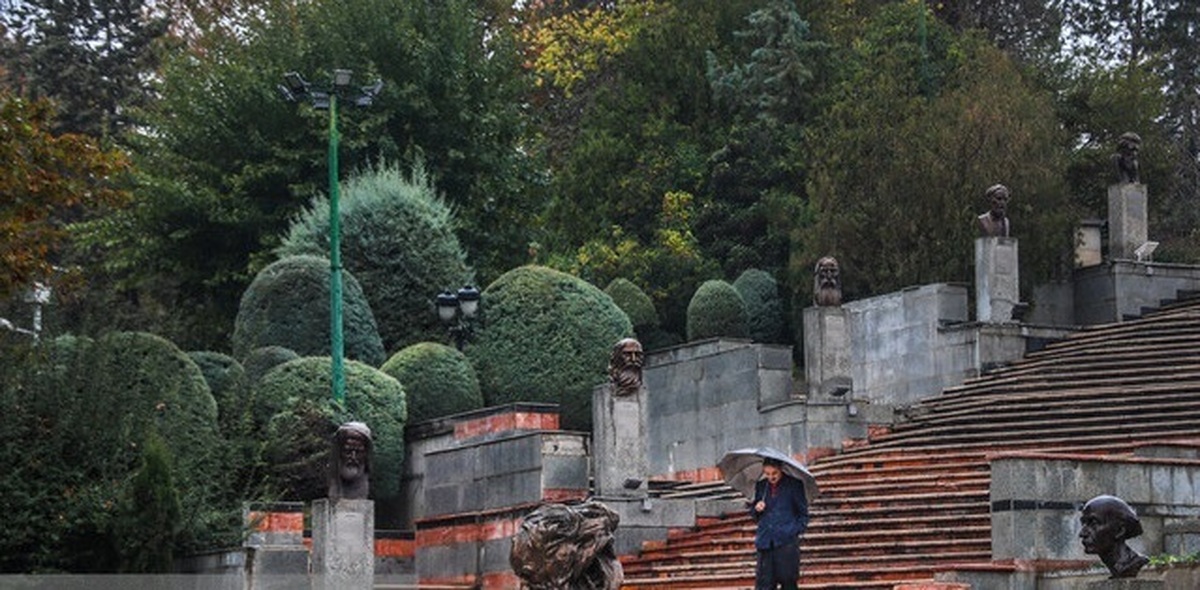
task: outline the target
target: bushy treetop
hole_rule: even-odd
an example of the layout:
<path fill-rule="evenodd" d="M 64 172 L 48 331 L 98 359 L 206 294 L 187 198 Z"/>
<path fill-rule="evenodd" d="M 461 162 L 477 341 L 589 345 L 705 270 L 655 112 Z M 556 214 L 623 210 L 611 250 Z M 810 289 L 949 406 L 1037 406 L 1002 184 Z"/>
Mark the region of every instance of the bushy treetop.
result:
<path fill-rule="evenodd" d="M 481 408 L 484 404 L 480 386 L 475 370 L 463 353 L 452 347 L 435 342 L 422 342 L 406 347 L 395 354 L 379 369 L 401 383 L 406 393 L 409 412 L 409 424 Z"/>
<path fill-rule="evenodd" d="M 540 266 L 523 266 L 507 272 L 485 289 L 482 300 L 484 324 L 477 337 L 466 349 L 467 355 L 475 364 L 487 403 L 493 405 L 522 401 L 559 403 L 562 407 L 564 425 L 571 428 L 591 428 L 590 402 L 592 387 L 604 381 L 611 346 L 619 340 L 634 334 L 629 319 L 610 297 L 594 286 L 571 275 Z"/>
<path fill-rule="evenodd" d="M 319 468 L 313 473 L 295 469 L 300 464 L 321 464 L 327 459 L 330 445 L 328 436 L 336 426 L 348 421 L 362 421 L 371 429 L 374 446 L 371 473 L 371 490 L 375 497 L 391 497 L 398 493 L 404 457 L 403 433 L 408 414 L 405 393 L 400 383 L 388 375 L 363 363 L 350 361 L 345 364 L 345 405 L 341 408 L 332 401 L 330 357 L 303 357 L 275 367 L 260 380 L 253 392 L 257 415 L 272 415 L 267 428 L 266 452 L 277 480 L 310 482 L 299 487 L 287 486 L 295 499 L 297 489 L 321 489 L 327 473 Z M 279 428 L 280 420 L 288 424 L 305 423 L 314 427 L 300 433 Z M 325 422 L 314 419 L 296 421 L 298 416 L 326 416 Z M 309 501 L 313 497 L 298 497 Z"/>
<path fill-rule="evenodd" d="M 697 290 L 688 306 L 687 315 L 687 329 L 689 341 L 718 337 L 747 338 L 749 334 L 746 306 L 740 294 L 731 284 L 722 280 L 710 280 L 703 283 Z"/>
<path fill-rule="evenodd" d="M 303 356 L 328 354 L 330 349 L 330 275 L 328 259 L 312 256 L 291 256 L 273 263 L 262 270 L 243 294 L 233 334 L 233 357 L 244 359 L 251 350 L 268 345 L 284 346 Z M 384 359 L 384 354 L 372 311 L 357 280 L 347 271 L 343 271 L 343 320 L 345 356 L 377 367 Z"/>
<path fill-rule="evenodd" d="M 454 289 L 473 282 L 473 273 L 466 263 L 466 255 L 454 233 L 455 221 L 450 208 L 437 193 L 432 181 L 419 164 L 407 176 L 397 166 L 381 164 L 344 181 L 340 206 L 342 220 L 341 249 L 343 265 L 360 281 L 376 319 L 385 350 L 393 351 L 415 342 L 436 338 L 442 331 L 430 302 L 441 290 Z M 285 239 L 277 251 L 280 255 L 326 255 L 329 251 L 329 201 L 323 197 L 314 200 L 310 208 L 294 220 Z"/>
<path fill-rule="evenodd" d="M 733 286 L 743 298 L 747 311 L 749 335 L 754 341 L 766 343 L 780 343 L 784 337 L 784 315 L 777 281 L 771 274 L 765 271 L 751 268 L 746 270 L 734 281 Z"/>

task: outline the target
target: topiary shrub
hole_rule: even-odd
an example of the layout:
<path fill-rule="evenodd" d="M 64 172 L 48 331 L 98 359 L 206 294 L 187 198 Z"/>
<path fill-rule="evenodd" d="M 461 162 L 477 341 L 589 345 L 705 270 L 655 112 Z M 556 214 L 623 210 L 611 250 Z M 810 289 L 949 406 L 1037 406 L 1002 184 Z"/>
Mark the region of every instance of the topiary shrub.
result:
<path fill-rule="evenodd" d="M 742 297 L 747 310 L 749 337 L 755 341 L 767 343 L 778 343 L 783 341 L 785 329 L 783 308 L 777 282 L 771 274 L 757 269 L 747 269 L 734 281 L 733 286 Z"/>
<path fill-rule="evenodd" d="M 604 290 L 626 314 L 640 337 L 644 331 L 659 325 L 658 315 L 651 298 L 641 289 L 629 280 L 622 278 L 616 278 Z"/>
<path fill-rule="evenodd" d="M 619 340 L 634 334 L 629 319 L 610 297 L 594 286 L 576 277 L 544 267 L 524 266 L 507 272 L 486 288 L 483 295 L 484 326 L 466 352 L 476 368 L 486 401 L 490 406 L 521 401 L 560 403 L 563 427 L 586 430 L 591 428 L 591 393 L 594 386 L 604 381 L 611 347 Z"/>
<path fill-rule="evenodd" d="M 331 396 L 330 357 L 305 357 L 279 365 L 266 374 L 254 388 L 255 414 L 271 416 L 265 429 L 264 456 L 272 480 L 282 492 L 285 499 L 306 501 L 322 497 L 326 489 L 326 470 L 332 434 L 338 425 L 351 420 L 363 421 L 371 429 L 374 441 L 371 474 L 371 494 L 379 499 L 398 495 L 404 457 L 403 429 L 407 420 L 406 396 L 400 383 L 386 374 L 365 364 L 352 361 L 345 363 L 345 407 L 336 407 Z"/>
<path fill-rule="evenodd" d="M 272 345 L 256 348 L 251 351 L 242 362 L 245 372 L 244 380 L 247 388 L 252 388 L 271 368 L 300 357 L 296 352 L 284 346 Z"/>
<path fill-rule="evenodd" d="M 452 347 L 432 342 L 423 342 L 406 347 L 395 354 L 379 369 L 401 383 L 406 394 L 410 424 L 458 413 L 482 408 L 484 404 L 480 386 L 475 370 L 463 353 Z"/>
<path fill-rule="evenodd" d="M 168 452 L 181 514 L 187 515 L 172 536 L 176 555 L 212 545 L 215 537 L 234 531 L 225 516 L 237 514 L 225 475 L 228 469 L 236 468 L 218 431 L 216 405 L 200 370 L 188 356 L 165 339 L 146 333 L 111 333 L 96 340 L 59 338 L 13 367 L 14 379 L 0 382 L 0 411 L 6 417 L 1 439 L 18 444 L 0 446 L 0 464 L 6 465 L 0 478 L 0 496 L 6 498 L 3 533 L 0 537 L 0 571 L 115 571 L 122 566 L 123 529 L 127 524 L 123 500 L 139 492 L 131 487 L 147 440 L 161 438 Z"/>
<path fill-rule="evenodd" d="M 721 337 L 746 338 L 749 334 L 746 307 L 742 297 L 734 287 L 727 282 L 720 280 L 709 280 L 700 285 L 689 304 L 687 311 L 687 323 L 688 341 L 694 341 L 708 338 Z"/>
<path fill-rule="evenodd" d="M 279 345 L 290 349 L 302 356 L 328 355 L 330 350 L 330 275 L 328 259 L 312 256 L 294 256 L 279 260 L 260 271 L 242 297 L 235 323 L 233 338 L 233 353 L 236 358 L 245 358 L 251 350 L 268 345 Z M 345 357 L 376 366 L 384 361 L 384 352 L 371 309 L 355 276 L 343 271 L 343 328 Z"/>
<path fill-rule="evenodd" d="M 222 353 L 210 351 L 194 351 L 186 353 L 200 369 L 203 376 L 217 405 L 219 425 L 223 434 L 228 438 L 244 432 L 243 422 L 247 415 L 249 403 L 246 396 L 244 367 L 232 357 Z"/>
<path fill-rule="evenodd" d="M 394 165 L 381 165 L 350 178 L 344 184 L 340 206 L 343 229 L 341 247 L 343 264 L 359 279 L 374 312 L 386 351 L 393 351 L 412 343 L 435 339 L 443 334 L 430 302 L 438 292 L 473 282 L 473 273 L 466 264 L 465 254 L 454 233 L 455 222 L 451 210 L 439 196 L 424 169 L 418 165 L 408 177 Z M 326 255 L 328 251 L 329 208 L 327 198 L 314 200 L 309 210 L 294 221 L 277 253 L 281 255 Z"/>

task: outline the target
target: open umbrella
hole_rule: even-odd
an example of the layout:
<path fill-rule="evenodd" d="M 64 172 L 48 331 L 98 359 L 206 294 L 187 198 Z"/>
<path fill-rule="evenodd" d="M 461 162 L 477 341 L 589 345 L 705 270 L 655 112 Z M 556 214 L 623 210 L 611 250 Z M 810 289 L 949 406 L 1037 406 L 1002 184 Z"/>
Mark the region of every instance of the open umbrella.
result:
<path fill-rule="evenodd" d="M 813 475 L 802 465 L 781 451 L 768 447 L 741 449 L 727 452 L 717 465 L 727 484 L 748 498 L 753 499 L 756 483 L 762 476 L 763 461 L 768 458 L 778 460 L 784 473 L 799 480 L 804 484 L 806 495 L 810 501 L 819 495 L 819 488 Z"/>

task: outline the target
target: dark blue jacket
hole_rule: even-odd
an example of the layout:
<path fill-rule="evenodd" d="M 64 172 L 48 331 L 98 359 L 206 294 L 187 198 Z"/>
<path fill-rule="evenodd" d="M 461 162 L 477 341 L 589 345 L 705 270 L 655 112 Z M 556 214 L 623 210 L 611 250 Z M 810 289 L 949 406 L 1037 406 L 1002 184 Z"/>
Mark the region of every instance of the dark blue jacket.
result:
<path fill-rule="evenodd" d="M 794 541 L 806 531 L 809 519 L 807 498 L 802 482 L 783 473 L 774 497 L 770 494 L 769 483 L 764 479 L 757 482 L 755 490 L 755 498 L 750 505 L 750 515 L 758 522 L 755 543 L 757 549 L 769 549 Z M 761 500 L 765 500 L 766 508 L 761 514 L 755 511 L 754 506 Z"/>

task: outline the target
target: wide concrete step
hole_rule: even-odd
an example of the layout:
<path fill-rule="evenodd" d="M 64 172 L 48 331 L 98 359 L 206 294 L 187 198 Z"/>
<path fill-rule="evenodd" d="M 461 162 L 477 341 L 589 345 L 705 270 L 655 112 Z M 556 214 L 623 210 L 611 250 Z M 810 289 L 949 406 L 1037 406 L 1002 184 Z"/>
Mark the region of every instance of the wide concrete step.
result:
<path fill-rule="evenodd" d="M 867 554 L 880 548 L 890 551 L 897 547 L 912 548 L 951 547 L 969 543 L 982 547 L 990 546 L 990 522 L 977 521 L 981 524 L 947 524 L 908 529 L 879 530 L 853 529 L 826 530 L 822 528 L 811 528 L 802 540 L 806 554 L 816 555 L 854 553 Z M 752 551 L 755 534 L 753 523 L 724 534 L 705 533 L 686 538 L 672 540 L 664 544 L 645 547 L 638 556 L 626 558 L 631 562 L 667 562 L 696 555 L 722 556 Z"/>

